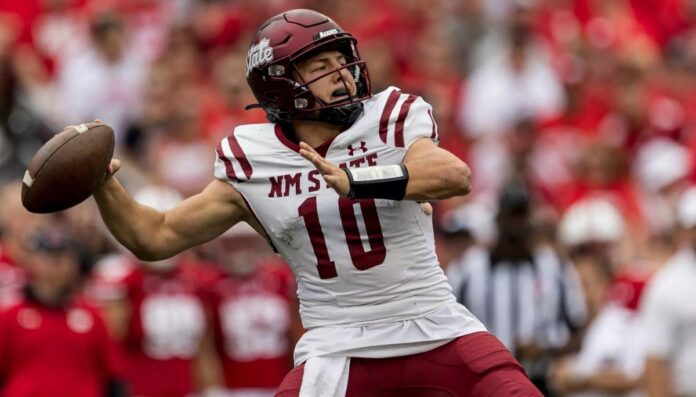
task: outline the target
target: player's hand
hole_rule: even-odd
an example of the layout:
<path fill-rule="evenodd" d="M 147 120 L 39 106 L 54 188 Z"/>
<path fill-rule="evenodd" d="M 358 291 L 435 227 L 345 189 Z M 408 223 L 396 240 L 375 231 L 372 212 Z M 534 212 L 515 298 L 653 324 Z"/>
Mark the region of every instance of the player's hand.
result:
<path fill-rule="evenodd" d="M 334 164 L 328 161 L 310 146 L 302 141 L 300 144 L 300 154 L 306 159 L 313 163 L 316 168 L 321 174 L 328 186 L 335 190 L 340 196 L 347 196 L 350 189 L 350 183 L 348 177 L 344 171 Z"/>
<path fill-rule="evenodd" d="M 113 177 L 116 172 L 120 169 L 122 164 L 120 160 L 112 158 L 108 167 L 107 174 L 104 179 L 104 183 L 105 182 Z M 104 122 L 100 119 L 96 119 L 95 118 L 94 123 L 99 124 L 104 124 Z M 64 128 L 64 130 L 71 128 L 75 128 L 75 126 L 73 125 L 69 125 Z"/>
<path fill-rule="evenodd" d="M 105 178 L 105 181 L 113 177 L 116 172 L 120 169 L 122 164 L 120 160 L 118 159 L 112 158 L 108 167 L 107 174 Z"/>

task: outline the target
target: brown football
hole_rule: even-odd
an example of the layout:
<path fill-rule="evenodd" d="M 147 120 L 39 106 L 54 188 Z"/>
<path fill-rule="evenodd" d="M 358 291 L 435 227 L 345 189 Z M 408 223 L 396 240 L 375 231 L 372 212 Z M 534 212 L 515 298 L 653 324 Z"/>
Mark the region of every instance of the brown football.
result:
<path fill-rule="evenodd" d="M 25 208 L 34 213 L 49 213 L 64 210 L 80 203 L 90 196 L 105 178 L 114 149 L 115 140 L 112 128 L 102 123 L 87 123 L 69 127 L 54 136 L 39 149 L 30 162 L 23 178 L 22 201 Z"/>

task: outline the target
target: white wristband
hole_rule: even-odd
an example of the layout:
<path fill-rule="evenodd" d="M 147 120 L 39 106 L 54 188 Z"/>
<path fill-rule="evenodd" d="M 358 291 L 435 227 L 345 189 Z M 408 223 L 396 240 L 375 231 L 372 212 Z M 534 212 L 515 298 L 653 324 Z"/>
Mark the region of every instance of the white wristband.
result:
<path fill-rule="evenodd" d="M 349 169 L 353 181 L 356 182 L 382 181 L 404 177 L 404 173 L 401 165 L 385 165 L 383 166 L 376 166 L 361 168 L 353 168 Z"/>

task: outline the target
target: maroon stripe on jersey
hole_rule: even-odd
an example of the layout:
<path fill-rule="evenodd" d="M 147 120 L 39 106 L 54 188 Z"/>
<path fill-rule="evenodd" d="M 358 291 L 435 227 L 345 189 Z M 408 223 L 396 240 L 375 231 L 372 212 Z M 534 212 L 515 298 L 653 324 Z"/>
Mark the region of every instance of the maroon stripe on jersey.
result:
<path fill-rule="evenodd" d="M 216 151 L 219 159 L 224 163 L 227 177 L 231 180 L 238 182 L 238 180 L 235 173 L 231 162 L 223 152 L 221 144 L 217 146 Z"/>
<path fill-rule="evenodd" d="M 235 158 L 241 166 L 247 180 L 250 178 L 253 172 L 251 165 L 247 159 L 245 154 L 237 141 L 235 135 L 228 136 L 228 141 L 233 154 Z"/>
<path fill-rule="evenodd" d="M 432 127 L 431 140 L 438 141 L 439 137 L 437 125 L 432 115 L 432 113 L 431 109 L 428 109 L 428 114 L 430 118 L 432 123 Z"/>
<path fill-rule="evenodd" d="M 389 119 L 394 108 L 402 92 L 398 90 L 393 90 L 390 94 L 387 100 L 380 119 L 379 128 L 379 132 L 381 140 L 385 143 L 387 143 L 387 135 Z"/>
<path fill-rule="evenodd" d="M 418 97 L 414 95 L 409 95 L 407 99 L 402 103 L 395 126 L 395 147 L 404 147 L 404 123 L 407 116 L 410 108 L 413 103 Z"/>

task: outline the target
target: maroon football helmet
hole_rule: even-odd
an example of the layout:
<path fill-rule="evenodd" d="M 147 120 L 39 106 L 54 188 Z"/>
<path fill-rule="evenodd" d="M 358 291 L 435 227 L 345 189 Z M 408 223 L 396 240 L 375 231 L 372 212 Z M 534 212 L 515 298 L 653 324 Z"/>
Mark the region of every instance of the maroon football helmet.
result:
<path fill-rule="evenodd" d="M 259 104 L 246 107 L 263 107 L 269 121 L 289 123 L 297 119 L 314 119 L 341 125 L 352 124 L 362 111 L 362 101 L 372 96 L 368 71 L 357 50 L 357 40 L 331 19 L 320 13 L 305 9 L 296 9 L 279 14 L 264 22 L 257 32 L 250 46 L 247 58 L 246 71 L 247 80 Z M 357 90 L 356 94 L 346 99 L 335 102 L 325 103 L 311 93 L 308 85 L 332 73 L 337 73 L 342 69 L 347 69 L 355 79 Z M 345 55 L 347 64 L 310 81 L 301 81 L 295 65 L 300 61 L 321 51 L 337 50 Z M 347 83 L 343 81 L 344 87 L 348 89 Z"/>

